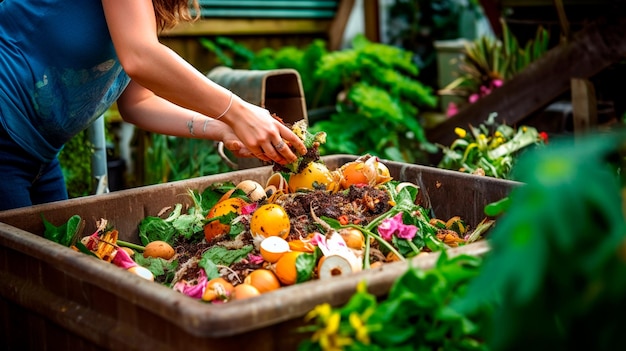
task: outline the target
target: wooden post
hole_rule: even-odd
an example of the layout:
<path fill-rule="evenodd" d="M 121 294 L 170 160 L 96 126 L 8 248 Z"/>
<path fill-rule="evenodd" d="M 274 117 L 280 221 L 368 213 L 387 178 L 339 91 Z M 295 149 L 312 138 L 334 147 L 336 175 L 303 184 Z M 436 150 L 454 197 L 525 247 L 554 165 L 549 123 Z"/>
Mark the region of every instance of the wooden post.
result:
<path fill-rule="evenodd" d="M 574 131 L 576 136 L 579 136 L 587 132 L 597 124 L 597 106 L 595 90 L 592 82 L 589 79 L 571 78 L 571 88 L 573 120 Z"/>
<path fill-rule="evenodd" d="M 340 49 L 342 41 L 346 26 L 353 8 L 355 0 L 341 0 L 338 7 L 337 11 L 328 31 L 329 42 L 328 45 L 329 49 L 332 51 Z"/>
<path fill-rule="evenodd" d="M 380 27 L 379 4 L 379 0 L 364 0 L 363 4 L 364 14 L 365 30 L 365 34 L 366 38 L 373 42 L 380 42 Z"/>

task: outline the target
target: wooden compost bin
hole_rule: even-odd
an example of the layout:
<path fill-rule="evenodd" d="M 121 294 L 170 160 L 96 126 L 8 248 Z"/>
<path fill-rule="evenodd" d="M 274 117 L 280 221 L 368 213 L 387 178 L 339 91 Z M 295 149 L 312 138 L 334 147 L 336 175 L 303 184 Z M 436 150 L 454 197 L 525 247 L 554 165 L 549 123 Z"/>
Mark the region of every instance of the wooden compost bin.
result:
<path fill-rule="evenodd" d="M 138 224 L 144 217 L 157 214 L 162 208 L 186 201 L 186 189 L 201 190 L 215 182 L 251 179 L 264 183 L 271 173 L 271 166 L 257 168 L 126 190 L 100 195 L 0 212 L 0 342 L 3 349 L 158 350 L 294 350 L 301 341 L 310 336 L 296 331 L 303 323 L 303 316 L 318 304 L 327 302 L 335 306 L 343 305 L 353 294 L 358 282 L 366 279 L 369 291 L 383 297 L 397 277 L 404 273 L 409 264 L 425 268 L 432 267 L 437 255 L 427 255 L 410 261 L 386 264 L 382 267 L 324 281 L 312 281 L 279 289 L 254 298 L 223 304 L 205 304 L 161 285 L 141 279 L 113 265 L 41 238 L 43 231 L 42 216 L 55 225 L 60 225 L 76 214 L 86 220 L 85 235 L 95 231 L 95 221 L 101 218 L 109 220 L 120 232 L 120 239 L 138 243 Z M 394 179 L 419 183 L 425 202 L 428 197 L 435 215 L 440 219 L 459 215 L 472 227 L 484 218 L 483 209 L 485 204 L 502 199 L 519 183 L 423 166 L 385 161 Z M 480 242 L 450 250 L 451 254 L 467 253 L 479 255 L 489 251 L 486 242 Z M 323 158 L 330 169 L 354 160 L 356 156 L 336 155 Z"/>

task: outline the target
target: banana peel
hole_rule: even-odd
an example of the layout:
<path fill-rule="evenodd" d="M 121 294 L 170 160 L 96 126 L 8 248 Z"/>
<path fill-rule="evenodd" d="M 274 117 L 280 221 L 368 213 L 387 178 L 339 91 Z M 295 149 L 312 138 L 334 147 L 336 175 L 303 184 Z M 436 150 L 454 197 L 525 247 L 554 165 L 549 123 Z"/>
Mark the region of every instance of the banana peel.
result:
<path fill-rule="evenodd" d="M 104 233 L 98 241 L 97 248 L 94 253 L 101 259 L 110 263 L 113 259 L 117 248 L 118 231 L 114 229 Z"/>
<path fill-rule="evenodd" d="M 119 234 L 116 229 L 107 229 L 108 220 L 102 219 L 96 223 L 97 229 L 92 235 L 84 237 L 81 241 L 82 246 L 91 253 L 104 261 L 111 262 L 115 255 L 118 248 L 117 242 Z"/>

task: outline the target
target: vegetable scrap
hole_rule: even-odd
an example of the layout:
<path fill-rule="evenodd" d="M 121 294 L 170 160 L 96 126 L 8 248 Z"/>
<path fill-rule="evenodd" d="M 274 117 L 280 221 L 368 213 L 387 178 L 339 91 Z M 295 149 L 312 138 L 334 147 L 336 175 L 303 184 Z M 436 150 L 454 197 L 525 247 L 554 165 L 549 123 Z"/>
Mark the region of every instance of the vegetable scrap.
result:
<path fill-rule="evenodd" d="M 417 204 L 419 185 L 393 180 L 387 166 L 377 157 L 366 154 L 331 171 L 321 160 L 311 161 L 298 172 L 273 172 L 264 185 L 250 178 L 239 183 L 227 182 L 210 184 L 201 191 L 188 189 L 189 205 L 173 204 L 154 216 L 148 216 L 139 223 L 139 245 L 119 240 L 117 231 L 103 219 L 98 223 L 98 231 L 80 241 L 94 256 L 129 270 L 128 256 L 138 266 L 149 270 L 151 279 L 190 297 L 209 303 L 222 303 L 257 296 L 284 287 L 316 279 L 331 279 L 385 264 L 447 249 L 480 240 L 495 221 L 487 218 L 472 230 L 459 216 L 448 219 L 429 218 L 429 210 Z M 132 248 L 131 255 L 122 252 L 122 248 Z"/>
<path fill-rule="evenodd" d="M 308 129 L 307 122 L 303 119 L 293 124 L 290 128 L 303 142 L 307 149 L 307 153 L 303 155 L 299 155 L 293 147 L 289 143 L 288 145 L 294 153 L 298 156 L 296 161 L 285 165 L 282 165 L 274 162 L 273 165 L 276 172 L 292 173 L 296 174 L 301 172 L 305 168 L 312 162 L 319 161 L 320 157 L 319 148 L 320 145 L 326 142 L 326 132 L 319 132 L 312 134 Z M 274 118 L 282 121 L 276 114 L 272 114 Z"/>

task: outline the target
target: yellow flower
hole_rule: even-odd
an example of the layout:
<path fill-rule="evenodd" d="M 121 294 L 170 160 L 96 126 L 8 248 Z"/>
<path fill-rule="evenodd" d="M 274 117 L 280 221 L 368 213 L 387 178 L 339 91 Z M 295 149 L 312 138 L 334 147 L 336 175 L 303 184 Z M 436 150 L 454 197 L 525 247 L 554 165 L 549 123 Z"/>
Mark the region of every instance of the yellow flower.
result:
<path fill-rule="evenodd" d="M 350 325 L 354 328 L 357 340 L 366 345 L 370 345 L 369 331 L 365 323 L 365 319 L 361 319 L 358 313 L 354 312 L 349 315 L 349 319 Z"/>
<path fill-rule="evenodd" d="M 499 131 L 495 131 L 494 136 L 497 137 L 503 137 L 503 134 Z"/>
<path fill-rule="evenodd" d="M 341 316 L 339 312 L 333 312 L 330 316 L 327 321 L 326 331 L 329 333 L 337 333 L 340 324 Z"/>
<path fill-rule="evenodd" d="M 305 316 L 305 321 L 310 321 L 315 318 L 318 318 L 323 321 L 327 321 L 331 314 L 332 310 L 331 305 L 327 303 L 322 304 L 318 305 Z"/>
<path fill-rule="evenodd" d="M 350 337 L 339 335 L 339 329 L 341 318 L 340 312 L 332 312 L 328 319 L 325 327 L 317 330 L 310 339 L 314 342 L 319 342 L 321 348 L 326 351 L 340 351 L 345 347 L 353 343 L 353 341 Z"/>
<path fill-rule="evenodd" d="M 366 293 L 367 291 L 367 284 L 365 280 L 361 280 L 357 285 L 356 289 L 357 293 Z"/>
<path fill-rule="evenodd" d="M 466 138 L 464 137 L 468 134 L 467 133 L 463 128 L 457 127 L 454 130 L 455 133 L 461 138 Z"/>
<path fill-rule="evenodd" d="M 494 138 L 491 144 L 491 147 L 494 148 L 498 146 L 499 146 L 505 142 L 505 139 L 501 136 L 497 136 L 499 137 Z"/>
<path fill-rule="evenodd" d="M 340 351 L 355 342 L 351 334 L 355 333 L 357 340 L 366 345 L 370 344 L 369 332 L 369 328 L 366 324 L 367 319 L 374 313 L 374 309 L 370 308 L 360 315 L 356 312 L 351 313 L 349 317 L 349 322 L 354 332 L 350 330 L 341 331 L 347 327 L 346 325 L 340 330 L 341 324 L 341 315 L 339 311 L 334 311 L 330 304 L 324 303 L 317 306 L 304 317 L 307 322 L 316 318 L 316 330 L 311 337 L 311 341 L 318 343 L 321 349 L 325 351 Z M 357 293 L 367 293 L 367 288 L 366 281 L 361 281 L 357 286 Z"/>

